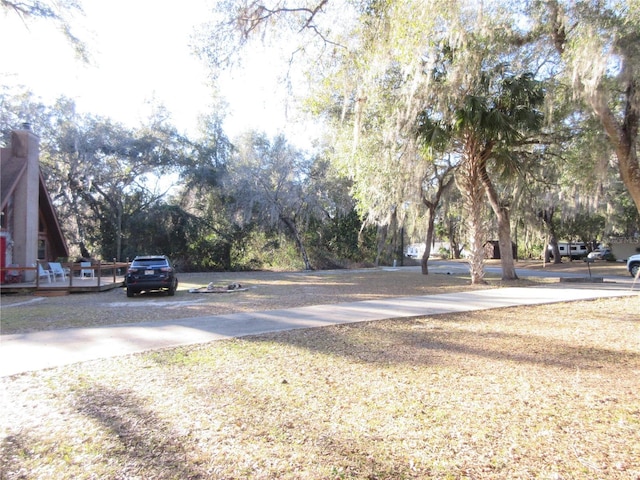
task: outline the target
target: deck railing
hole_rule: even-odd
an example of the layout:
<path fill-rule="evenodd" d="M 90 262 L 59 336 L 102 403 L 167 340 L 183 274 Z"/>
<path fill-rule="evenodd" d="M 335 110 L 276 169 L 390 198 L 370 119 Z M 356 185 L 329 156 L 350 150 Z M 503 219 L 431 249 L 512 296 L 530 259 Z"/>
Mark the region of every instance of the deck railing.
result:
<path fill-rule="evenodd" d="M 79 262 L 60 262 L 67 275 L 69 289 L 82 278 L 82 271 L 90 270 L 94 272 L 93 277 L 97 282 L 97 286 L 100 287 L 102 279 L 106 277 L 113 277 L 113 283 L 117 283 L 117 277 L 125 274 L 130 264 L 127 262 L 118 262 L 114 261 L 109 263 L 105 262 L 91 263 L 91 265 L 83 265 Z M 4 272 L 4 279 L 3 286 L 7 286 L 13 284 L 35 284 L 36 289 L 44 288 L 47 286 L 51 287 L 55 282 L 55 277 L 51 283 L 42 280 L 39 274 L 39 268 L 37 264 L 34 266 L 21 266 L 11 265 L 1 268 L 0 271 Z M 25 274 L 28 272 L 34 272 L 35 279 L 29 281 L 25 281 Z M 48 262 L 38 261 L 44 270 L 48 270 Z"/>

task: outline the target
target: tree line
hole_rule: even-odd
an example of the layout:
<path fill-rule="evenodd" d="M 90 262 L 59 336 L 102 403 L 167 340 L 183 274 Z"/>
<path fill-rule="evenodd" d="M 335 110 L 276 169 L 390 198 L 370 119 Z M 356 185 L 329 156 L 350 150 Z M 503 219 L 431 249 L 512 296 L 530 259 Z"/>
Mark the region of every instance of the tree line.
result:
<path fill-rule="evenodd" d="M 123 260 L 139 254 L 162 253 L 169 255 L 185 270 L 342 267 L 369 259 L 374 236 L 360 225 L 349 191 L 349 182 L 339 177 L 325 157 L 298 150 L 282 136 L 271 138 L 260 132 L 246 132 L 232 143 L 222 130 L 222 120 L 213 114 L 201 121 L 202 138 L 192 139 L 177 131 L 160 108 L 138 127 L 129 127 L 106 118 L 76 112 L 73 100 L 61 97 L 54 105 L 45 105 L 27 91 L 18 94 L 5 91 L 0 96 L 2 143 L 8 144 L 11 130 L 19 127 L 26 117 L 30 120 L 31 128 L 40 138 L 41 169 L 66 238 L 75 256 Z"/>
<path fill-rule="evenodd" d="M 492 227 L 501 247 L 503 279 L 516 279 L 510 247 L 514 225 L 512 217 L 521 201 L 533 207 L 552 244 L 558 243 L 558 216 L 571 209 L 576 216 L 588 212 L 609 193 L 607 167 L 616 171 L 636 212 L 640 209 L 640 169 L 637 154 L 639 112 L 640 6 L 632 1 L 497 0 L 482 2 L 312 0 L 284 1 L 245 0 L 221 3 L 200 50 L 214 72 L 232 66 L 237 57 L 228 53 L 250 49 L 253 42 L 275 42 L 288 35 L 292 44 L 292 63 L 296 58 L 311 80 L 310 108 L 333 125 L 336 148 L 334 158 L 354 184 L 355 197 L 361 211 L 370 222 L 389 225 L 402 211 L 399 205 L 419 205 L 426 211 L 427 253 L 443 191 L 449 189 L 451 175 L 461 199 L 473 283 L 483 282 L 483 245 Z M 576 194 L 582 187 L 593 188 L 585 199 Z M 605 221 L 628 201 L 607 210 Z M 619 227 L 607 225 L 604 231 L 613 232 Z M 422 271 L 427 274 L 427 258 L 425 254 Z M 602 192 L 594 191 L 598 182 Z"/>

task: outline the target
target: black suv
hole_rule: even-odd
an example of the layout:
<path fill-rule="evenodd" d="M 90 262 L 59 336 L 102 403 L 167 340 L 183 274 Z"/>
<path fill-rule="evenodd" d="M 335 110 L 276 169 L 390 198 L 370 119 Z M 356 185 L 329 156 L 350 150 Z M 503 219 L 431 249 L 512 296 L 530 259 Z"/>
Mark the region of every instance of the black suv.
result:
<path fill-rule="evenodd" d="M 126 276 L 127 297 L 133 297 L 135 293 L 139 293 L 143 291 L 162 290 L 166 289 L 170 297 L 174 295 L 178 285 L 178 281 L 173 267 L 169 258 L 163 255 L 139 256 L 135 257 L 128 270 Z"/>

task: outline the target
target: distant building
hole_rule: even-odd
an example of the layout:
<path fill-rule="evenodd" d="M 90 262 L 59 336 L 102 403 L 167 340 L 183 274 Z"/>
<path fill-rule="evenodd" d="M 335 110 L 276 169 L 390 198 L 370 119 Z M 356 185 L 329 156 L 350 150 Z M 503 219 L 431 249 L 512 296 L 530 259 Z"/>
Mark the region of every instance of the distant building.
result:
<path fill-rule="evenodd" d="M 20 266 L 33 266 L 38 260 L 54 261 L 61 257 L 69 257 L 68 248 L 39 167 L 39 138 L 31 130 L 29 124 L 24 124 L 23 129 L 12 132 L 10 147 L 0 149 L 0 185 L 1 207 L 0 230 L 0 266 L 5 267 L 12 264 Z M 27 272 L 24 281 L 34 280 L 35 272 Z M 4 282 L 4 270 L 0 281 Z"/>
<path fill-rule="evenodd" d="M 486 259 L 501 259 L 501 254 L 499 245 L 499 241 L 495 240 L 490 240 L 485 243 L 483 247 L 484 249 Z M 515 260 L 517 257 L 517 247 L 515 243 L 511 241 L 512 247 L 512 256 Z"/>
<path fill-rule="evenodd" d="M 640 253 L 640 236 L 636 235 L 637 236 L 629 237 L 610 237 L 607 244 L 611 247 L 612 253 L 616 260 L 621 261 L 626 261 L 631 256 Z"/>

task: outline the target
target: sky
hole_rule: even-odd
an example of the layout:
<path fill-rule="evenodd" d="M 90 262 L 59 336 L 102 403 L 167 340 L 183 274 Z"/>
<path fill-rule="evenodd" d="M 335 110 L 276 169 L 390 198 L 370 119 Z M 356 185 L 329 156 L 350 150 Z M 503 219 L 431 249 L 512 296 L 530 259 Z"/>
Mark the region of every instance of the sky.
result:
<path fill-rule="evenodd" d="M 181 132 L 195 134 L 198 115 L 206 111 L 211 103 L 212 89 L 208 85 L 209 74 L 203 62 L 194 56 L 190 44 L 194 27 L 211 17 L 205 0 L 190 0 L 186 2 L 173 2 L 153 0 L 84 0 L 82 4 L 85 15 L 75 15 L 71 22 L 76 33 L 88 47 L 92 62 L 88 65 L 75 58 L 73 49 L 52 22 L 39 19 L 26 24 L 14 13 L 0 12 L 0 84 L 9 86 L 24 85 L 47 104 L 62 95 L 75 99 L 78 111 L 104 116 L 131 126 L 137 126 L 149 113 L 148 103 L 152 100 L 162 103 L 171 113 L 171 119 Z M 296 126 L 288 125 L 283 109 L 282 92 L 276 80 L 277 75 L 264 56 L 254 56 L 254 61 L 243 70 L 223 76 L 221 93 L 229 105 L 229 117 L 225 125 L 226 132 L 232 138 L 243 130 L 254 128 L 270 134 L 295 132 Z"/>

